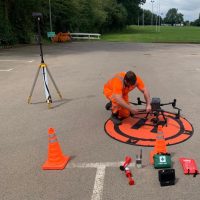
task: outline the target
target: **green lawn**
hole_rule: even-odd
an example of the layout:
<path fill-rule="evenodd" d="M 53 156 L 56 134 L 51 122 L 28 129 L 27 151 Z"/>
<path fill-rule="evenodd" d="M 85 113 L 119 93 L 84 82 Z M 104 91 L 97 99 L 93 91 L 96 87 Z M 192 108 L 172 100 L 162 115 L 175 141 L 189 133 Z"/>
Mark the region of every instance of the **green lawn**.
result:
<path fill-rule="evenodd" d="M 111 33 L 102 35 L 102 40 L 108 41 L 137 42 L 152 43 L 150 42 L 169 43 L 200 43 L 200 27 L 188 27 L 190 26 L 185 27 L 181 27 L 163 26 L 160 27 L 160 31 L 156 32 L 156 26 L 129 26 L 124 30 L 120 32 Z"/>

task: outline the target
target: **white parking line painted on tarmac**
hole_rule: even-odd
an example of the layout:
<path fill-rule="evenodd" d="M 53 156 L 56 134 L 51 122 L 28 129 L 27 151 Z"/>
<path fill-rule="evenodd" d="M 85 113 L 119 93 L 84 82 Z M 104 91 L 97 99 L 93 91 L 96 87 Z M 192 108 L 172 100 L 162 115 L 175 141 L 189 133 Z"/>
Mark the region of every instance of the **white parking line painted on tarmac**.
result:
<path fill-rule="evenodd" d="M 94 185 L 93 192 L 91 200 L 102 200 L 103 192 L 103 188 L 105 173 L 106 167 L 118 167 L 123 164 L 123 161 L 119 162 L 114 162 L 96 163 L 71 163 L 66 167 L 71 168 L 96 168 L 97 170 Z M 133 163 L 129 164 L 130 167 L 134 167 L 135 165 L 135 163 Z"/>
<path fill-rule="evenodd" d="M 27 62 L 31 63 L 35 61 L 33 60 L 0 60 L 0 62 Z"/>
<path fill-rule="evenodd" d="M 10 68 L 12 69 L 8 69 L 0 70 L 0 72 L 8 72 L 13 70 L 15 68 Z"/>
<path fill-rule="evenodd" d="M 98 162 L 100 163 L 70 163 L 69 167 L 72 168 L 97 168 L 101 166 L 112 167 L 116 167 L 120 165 L 121 165 L 122 162 L 106 162 L 102 163 Z"/>
<path fill-rule="evenodd" d="M 105 172 L 106 166 L 100 165 L 102 166 L 97 167 L 97 170 L 95 180 L 93 191 L 93 192 L 91 200 L 101 200 L 102 198 L 103 190 L 103 186 L 104 182 Z"/>
<path fill-rule="evenodd" d="M 96 163 L 71 163 L 66 167 L 73 168 L 97 168 L 101 166 L 110 167 L 118 167 L 123 164 L 123 161 L 119 161 L 121 162 L 112 162 Z M 136 165 L 133 163 L 132 163 L 128 166 L 133 167 Z"/>

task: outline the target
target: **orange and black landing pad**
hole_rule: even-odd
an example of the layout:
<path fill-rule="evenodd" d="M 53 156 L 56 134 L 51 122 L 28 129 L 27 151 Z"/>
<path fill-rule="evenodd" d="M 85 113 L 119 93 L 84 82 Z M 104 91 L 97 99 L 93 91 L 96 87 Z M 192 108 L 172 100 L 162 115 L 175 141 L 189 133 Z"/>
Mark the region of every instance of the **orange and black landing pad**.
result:
<path fill-rule="evenodd" d="M 154 146 L 157 134 L 157 130 L 156 126 L 145 125 L 148 124 L 152 124 L 152 121 L 153 117 L 149 115 L 148 119 L 145 119 L 145 114 L 140 114 L 135 118 L 130 117 L 123 120 L 121 125 L 114 125 L 112 121 L 110 119 L 106 121 L 104 128 L 106 133 L 112 138 L 121 142 L 133 145 L 150 147 Z M 167 120 L 167 125 L 163 126 L 163 131 L 164 137 L 167 143 L 167 145 L 172 145 L 180 143 L 185 141 L 191 137 L 194 131 L 193 128 L 192 124 L 182 117 L 176 118 L 176 116 L 172 114 L 168 114 L 164 113 Z"/>

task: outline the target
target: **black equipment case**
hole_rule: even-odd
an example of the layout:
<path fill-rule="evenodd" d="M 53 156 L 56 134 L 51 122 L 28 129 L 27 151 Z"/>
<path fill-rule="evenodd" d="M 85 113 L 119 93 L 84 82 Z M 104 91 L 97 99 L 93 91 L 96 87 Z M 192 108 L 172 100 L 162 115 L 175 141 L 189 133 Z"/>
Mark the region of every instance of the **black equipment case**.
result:
<path fill-rule="evenodd" d="M 175 169 L 161 169 L 163 170 L 159 170 L 158 172 L 160 184 L 162 186 L 167 186 L 174 185 L 175 183 Z"/>

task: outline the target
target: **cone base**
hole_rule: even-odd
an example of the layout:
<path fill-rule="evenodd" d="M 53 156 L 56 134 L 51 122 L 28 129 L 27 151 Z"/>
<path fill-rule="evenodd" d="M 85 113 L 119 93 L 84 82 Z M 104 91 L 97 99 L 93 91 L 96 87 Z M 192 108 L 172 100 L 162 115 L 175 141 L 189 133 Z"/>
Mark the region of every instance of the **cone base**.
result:
<path fill-rule="evenodd" d="M 60 170 L 64 169 L 70 159 L 70 157 L 66 156 L 64 156 L 64 158 L 63 162 L 58 164 L 50 162 L 48 160 L 43 164 L 42 169 L 45 170 Z"/>

